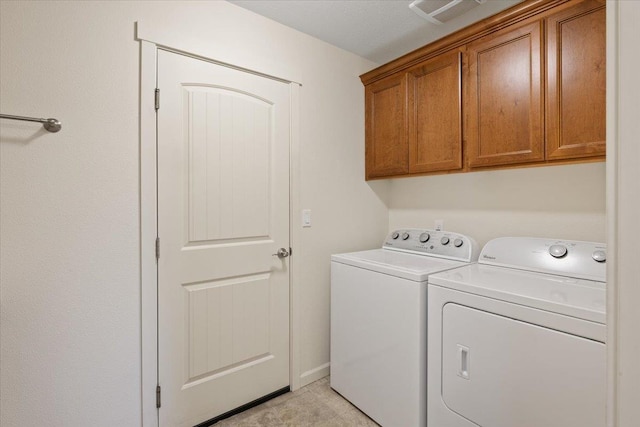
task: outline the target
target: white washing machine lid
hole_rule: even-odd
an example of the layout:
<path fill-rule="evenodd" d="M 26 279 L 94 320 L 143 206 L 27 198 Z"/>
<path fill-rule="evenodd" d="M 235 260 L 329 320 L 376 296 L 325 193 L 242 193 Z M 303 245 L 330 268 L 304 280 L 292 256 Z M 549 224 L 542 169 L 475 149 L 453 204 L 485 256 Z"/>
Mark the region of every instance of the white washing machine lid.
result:
<path fill-rule="evenodd" d="M 332 255 L 331 261 L 353 266 L 414 281 L 425 282 L 430 274 L 463 266 L 469 264 L 465 262 L 456 261 L 433 257 L 426 255 L 418 255 L 391 250 L 383 249 L 376 249 L 365 251 Z"/>
<path fill-rule="evenodd" d="M 473 264 L 459 268 L 439 273 L 429 276 L 429 284 L 435 285 L 490 298 L 535 308 L 602 324 L 606 324 L 606 283 L 520 270 L 505 267 L 477 264 Z"/>

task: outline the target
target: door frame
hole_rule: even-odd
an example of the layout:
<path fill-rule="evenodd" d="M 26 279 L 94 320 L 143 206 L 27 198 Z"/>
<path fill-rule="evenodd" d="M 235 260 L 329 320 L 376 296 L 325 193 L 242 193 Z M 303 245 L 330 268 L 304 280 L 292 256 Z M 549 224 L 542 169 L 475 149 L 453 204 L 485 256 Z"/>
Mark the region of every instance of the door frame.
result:
<path fill-rule="evenodd" d="M 295 213 L 300 211 L 299 183 L 300 173 L 299 139 L 300 132 L 299 119 L 300 91 L 301 84 L 285 79 L 219 61 L 140 39 L 140 177 L 140 222 L 141 342 L 141 425 L 145 427 L 157 427 L 159 422 L 155 391 L 158 384 L 158 325 L 157 321 L 158 277 L 156 257 L 157 217 L 157 117 L 155 107 L 154 91 L 157 86 L 157 53 L 159 49 L 164 50 L 289 83 L 291 99 L 289 201 L 290 217 L 289 223 L 290 245 L 295 252 L 299 246 L 300 234 Z M 292 253 L 289 266 L 290 319 L 289 380 L 292 392 L 300 387 L 299 302 L 299 292 L 294 283 L 300 283 L 297 259 Z"/>
<path fill-rule="evenodd" d="M 640 348 L 636 325 L 640 317 L 637 306 L 640 290 L 637 285 L 638 272 L 636 236 L 640 233 L 640 225 L 637 220 L 640 213 L 639 190 L 637 184 L 640 174 L 637 167 L 640 153 L 637 142 L 638 126 L 637 118 L 640 111 L 636 94 L 640 93 L 640 83 L 632 70 L 636 70 L 640 62 L 635 44 L 630 41 L 640 34 L 637 19 L 640 14 L 640 4 L 633 2 L 606 1 L 607 26 L 607 156 L 606 160 L 607 176 L 607 234 L 608 258 L 612 260 L 607 269 L 607 368 L 608 372 L 607 427 L 623 427 L 636 420 L 640 414 L 637 402 L 637 386 L 640 375 L 640 368 L 636 362 L 637 354 L 634 349 Z"/>

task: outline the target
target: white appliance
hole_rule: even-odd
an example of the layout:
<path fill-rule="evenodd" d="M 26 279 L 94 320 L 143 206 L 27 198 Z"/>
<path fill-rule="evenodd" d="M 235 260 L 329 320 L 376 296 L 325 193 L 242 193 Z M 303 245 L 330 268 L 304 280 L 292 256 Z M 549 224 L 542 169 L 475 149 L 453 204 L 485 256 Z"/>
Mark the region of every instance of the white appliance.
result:
<path fill-rule="evenodd" d="M 427 279 L 429 274 L 462 266 L 477 259 L 478 252 L 475 240 L 457 233 L 428 230 L 405 229 L 392 232 L 386 239 L 381 249 L 335 255 L 331 259 L 331 387 L 378 423 L 386 427 L 412 427 L 426 425 Z"/>
<path fill-rule="evenodd" d="M 483 249 L 478 263 L 430 276 L 428 290 L 428 426 L 437 427 L 603 427 L 605 423 L 606 382 L 605 315 L 606 245 L 596 243 L 530 238 L 501 238 L 490 241 Z"/>

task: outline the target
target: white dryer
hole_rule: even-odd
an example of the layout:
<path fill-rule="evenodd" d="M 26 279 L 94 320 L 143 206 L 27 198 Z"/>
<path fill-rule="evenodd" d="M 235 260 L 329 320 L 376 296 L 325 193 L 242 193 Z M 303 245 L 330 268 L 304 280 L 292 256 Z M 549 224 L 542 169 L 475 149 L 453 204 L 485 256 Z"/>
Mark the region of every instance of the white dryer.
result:
<path fill-rule="evenodd" d="M 430 276 L 428 290 L 428 426 L 436 427 L 605 427 L 606 382 L 605 315 L 606 246 L 596 243 L 530 238 L 499 238 L 491 241 L 483 248 L 478 263 Z"/>
<path fill-rule="evenodd" d="M 427 279 L 430 274 L 462 266 L 477 259 L 478 253 L 475 241 L 469 237 L 456 233 L 428 230 L 405 229 L 392 232 L 386 239 L 381 249 L 335 255 L 331 259 L 331 387 L 378 423 L 386 427 L 416 427 L 426 425 Z"/>

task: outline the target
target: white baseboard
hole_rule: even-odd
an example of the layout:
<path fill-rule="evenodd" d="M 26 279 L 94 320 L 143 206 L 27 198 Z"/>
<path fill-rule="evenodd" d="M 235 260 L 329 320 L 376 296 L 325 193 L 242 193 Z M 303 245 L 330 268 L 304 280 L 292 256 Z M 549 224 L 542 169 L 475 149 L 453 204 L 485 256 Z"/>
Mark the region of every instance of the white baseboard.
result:
<path fill-rule="evenodd" d="M 323 378 L 329 375 L 330 371 L 330 363 L 326 363 L 313 369 L 307 371 L 301 374 L 300 379 L 300 387 L 303 387 L 313 382 Z"/>

